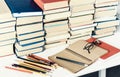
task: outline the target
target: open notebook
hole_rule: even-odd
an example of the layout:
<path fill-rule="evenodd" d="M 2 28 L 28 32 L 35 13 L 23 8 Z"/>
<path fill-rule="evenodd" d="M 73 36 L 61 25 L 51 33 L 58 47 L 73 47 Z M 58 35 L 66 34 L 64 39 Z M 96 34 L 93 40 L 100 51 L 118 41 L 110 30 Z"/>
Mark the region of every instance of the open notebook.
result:
<path fill-rule="evenodd" d="M 54 55 L 50 56 L 49 55 L 49 59 L 55 62 L 61 66 L 69 70 L 74 73 L 75 73 L 88 66 L 98 59 L 100 57 L 108 52 L 108 51 L 95 45 L 94 46 L 90 51 L 90 53 L 86 52 L 88 51 L 84 49 L 84 47 L 88 42 L 84 40 L 80 40 L 72 44 L 67 48 L 60 52 Z M 80 62 L 84 64 L 82 64 L 74 63 L 74 61 Z M 65 59 L 73 60 L 72 61 L 72 62 L 64 60 L 62 60 Z M 57 57 L 64 58 L 63 59 L 59 59 Z"/>

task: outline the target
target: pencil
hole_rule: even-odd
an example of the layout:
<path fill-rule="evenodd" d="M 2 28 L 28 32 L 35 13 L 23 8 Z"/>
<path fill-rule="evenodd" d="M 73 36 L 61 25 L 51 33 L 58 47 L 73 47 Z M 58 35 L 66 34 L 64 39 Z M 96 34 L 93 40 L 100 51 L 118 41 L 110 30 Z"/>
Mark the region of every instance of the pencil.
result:
<path fill-rule="evenodd" d="M 12 67 L 8 66 L 5 66 L 5 68 L 12 70 L 23 72 L 33 74 L 33 72 L 25 69 Z"/>

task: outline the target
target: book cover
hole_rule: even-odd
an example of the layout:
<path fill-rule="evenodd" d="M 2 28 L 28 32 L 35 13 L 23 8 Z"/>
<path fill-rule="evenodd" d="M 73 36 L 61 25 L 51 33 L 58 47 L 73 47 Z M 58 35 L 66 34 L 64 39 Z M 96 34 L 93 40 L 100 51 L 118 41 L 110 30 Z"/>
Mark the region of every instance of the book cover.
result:
<path fill-rule="evenodd" d="M 60 8 L 68 6 L 68 0 L 34 0 L 34 1 L 38 6 L 44 10 L 49 10 L 53 9 Z"/>
<path fill-rule="evenodd" d="M 100 57 L 103 59 L 106 59 L 112 56 L 113 55 L 118 54 L 116 53 L 120 52 L 120 49 L 117 48 L 113 46 L 102 41 L 99 41 L 102 43 L 98 46 L 106 50 L 108 50 L 108 53 Z M 95 40 L 95 38 L 91 38 L 87 40 L 89 42 Z"/>
<path fill-rule="evenodd" d="M 5 0 L 5 1 L 10 9 L 14 17 L 28 16 L 37 15 L 42 15 L 42 9 L 37 6 L 34 2 L 33 0 L 16 0 L 18 1 L 14 0 Z"/>

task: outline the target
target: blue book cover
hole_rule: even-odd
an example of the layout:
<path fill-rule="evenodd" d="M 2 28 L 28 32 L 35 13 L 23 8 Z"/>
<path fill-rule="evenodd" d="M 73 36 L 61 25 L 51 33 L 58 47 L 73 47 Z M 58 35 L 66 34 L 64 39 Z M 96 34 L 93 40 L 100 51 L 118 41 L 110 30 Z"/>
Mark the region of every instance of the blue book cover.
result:
<path fill-rule="evenodd" d="M 5 1 L 10 9 L 14 17 L 20 17 L 25 16 L 29 16 L 42 15 L 42 9 L 35 4 L 33 0 L 5 0 Z"/>

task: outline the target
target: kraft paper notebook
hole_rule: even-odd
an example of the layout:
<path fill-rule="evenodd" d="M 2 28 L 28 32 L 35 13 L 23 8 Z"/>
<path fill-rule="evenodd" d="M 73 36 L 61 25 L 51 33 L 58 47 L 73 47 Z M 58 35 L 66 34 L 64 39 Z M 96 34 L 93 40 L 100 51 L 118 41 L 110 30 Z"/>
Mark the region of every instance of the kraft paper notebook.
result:
<path fill-rule="evenodd" d="M 108 51 L 99 47 L 95 45 L 90 51 L 90 53 L 86 52 L 88 51 L 83 49 L 84 47 L 88 42 L 87 42 L 84 40 L 80 40 L 72 44 L 67 48 L 60 52 L 54 55 L 50 56 L 49 55 L 49 59 L 55 62 L 59 65 L 65 68 L 74 73 L 75 73 L 88 66 L 98 59 L 100 57 L 108 52 Z M 67 59 L 72 60 L 83 63 L 83 64 L 79 64 L 72 62 L 71 62 L 64 60 L 59 59 L 56 57 L 59 57 Z M 86 65 L 83 65 L 84 63 Z"/>

